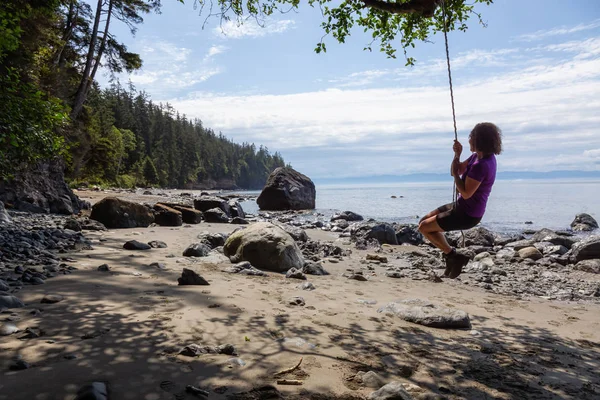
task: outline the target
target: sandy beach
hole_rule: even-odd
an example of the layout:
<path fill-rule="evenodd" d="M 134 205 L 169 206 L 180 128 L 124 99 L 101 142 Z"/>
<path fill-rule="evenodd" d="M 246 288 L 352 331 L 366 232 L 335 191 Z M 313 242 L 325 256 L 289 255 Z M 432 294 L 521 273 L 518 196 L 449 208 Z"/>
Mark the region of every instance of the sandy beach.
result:
<path fill-rule="evenodd" d="M 94 249 L 67 253 L 64 262 L 77 268 L 72 274 L 58 276 L 39 286 L 26 286 L 17 294 L 27 307 L 4 311 L 1 318 L 10 317 L 22 332 L 28 327 L 44 334 L 36 338 L 20 339 L 20 334 L 0 337 L 0 399 L 72 399 L 80 386 L 91 381 L 107 382 L 111 399 L 186 399 L 203 398 L 184 391 L 187 384 L 209 391 L 209 399 L 254 399 L 265 398 L 308 399 L 364 399 L 377 389 L 357 380 L 356 373 L 374 371 L 383 383 L 400 381 L 416 399 L 599 399 L 600 395 L 600 305 L 587 302 L 565 302 L 536 299 L 523 300 L 491 293 L 455 280 L 432 281 L 388 278 L 379 263 L 365 260 L 369 250 L 359 250 L 337 234 L 314 229 L 306 232 L 311 239 L 331 242 L 352 252 L 347 256 L 325 259 L 322 265 L 331 275 L 307 277 L 316 290 L 304 290 L 298 286 L 305 282 L 268 271 L 268 276 L 245 276 L 221 271 L 232 264 L 221 254 L 197 258 L 181 256 L 184 250 L 203 232 L 230 234 L 238 225 L 203 223 L 178 227 L 156 227 L 83 232 Z M 438 329 L 417 325 L 377 311 L 380 307 L 399 299 L 422 299 L 469 313 L 472 329 Z M 194 343 L 203 346 L 234 345 L 237 355 L 213 354 L 189 357 L 177 353 L 185 346 Z M 177 286 L 183 267 L 194 270 L 211 284 L 207 286 Z M 393 266 L 407 262 L 398 256 L 418 247 L 385 245 L 381 253 Z M 167 247 L 141 251 L 123 250 L 123 244 L 129 240 L 166 242 Z M 33 366 L 27 370 L 11 371 L 7 368 L 17 355 Z M 78 192 L 80 197 L 93 203 L 108 195 L 100 192 Z M 367 281 L 352 280 L 343 276 L 349 270 L 363 269 Z M 267 391 L 234 395 L 270 384 L 282 394 Z M 63 300 L 54 304 L 39 303 L 48 294 L 64 296 Z M 288 300 L 296 295 L 304 298 L 305 306 L 291 306 Z M 277 385 L 278 379 L 299 380 L 303 385 Z M 275 375 L 279 371 L 294 367 L 302 359 L 300 366 L 288 374 Z M 102 263 L 111 267 L 109 272 L 97 271 Z M 141 200 L 130 194 L 117 195 L 132 200 Z M 162 269 L 151 263 L 165 264 Z"/>

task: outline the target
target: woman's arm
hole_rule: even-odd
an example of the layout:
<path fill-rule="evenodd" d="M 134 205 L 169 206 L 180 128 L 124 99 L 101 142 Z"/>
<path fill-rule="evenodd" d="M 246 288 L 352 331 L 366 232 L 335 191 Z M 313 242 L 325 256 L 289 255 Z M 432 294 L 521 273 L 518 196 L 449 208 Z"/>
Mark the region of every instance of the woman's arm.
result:
<path fill-rule="evenodd" d="M 468 165 L 469 159 L 468 157 L 465 161 L 461 162 L 459 162 L 457 170 L 458 176 L 459 176 L 465 173 L 467 167 Z M 451 164 L 450 173 L 451 171 L 451 176 L 454 176 L 454 161 L 455 163 L 454 159 L 453 162 Z"/>
<path fill-rule="evenodd" d="M 455 185 L 457 190 L 461 195 L 465 199 L 469 199 L 477 190 L 480 186 L 481 182 L 467 176 L 464 182 L 461 178 L 459 174 L 454 175 Z"/>

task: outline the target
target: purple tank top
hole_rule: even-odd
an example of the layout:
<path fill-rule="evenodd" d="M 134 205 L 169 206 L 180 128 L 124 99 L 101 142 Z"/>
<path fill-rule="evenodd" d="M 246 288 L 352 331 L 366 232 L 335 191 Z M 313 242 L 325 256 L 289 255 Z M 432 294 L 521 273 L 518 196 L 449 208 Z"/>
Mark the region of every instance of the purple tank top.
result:
<path fill-rule="evenodd" d="M 495 156 L 493 154 L 478 160 L 476 152 L 469 157 L 467 169 L 461 178 L 464 182 L 468 176 L 469 177 L 482 183 L 469 199 L 465 199 L 459 194 L 457 202 L 457 208 L 472 217 L 479 218 L 483 217 L 486 209 L 486 205 L 493 185 L 495 181 L 497 165 Z"/>

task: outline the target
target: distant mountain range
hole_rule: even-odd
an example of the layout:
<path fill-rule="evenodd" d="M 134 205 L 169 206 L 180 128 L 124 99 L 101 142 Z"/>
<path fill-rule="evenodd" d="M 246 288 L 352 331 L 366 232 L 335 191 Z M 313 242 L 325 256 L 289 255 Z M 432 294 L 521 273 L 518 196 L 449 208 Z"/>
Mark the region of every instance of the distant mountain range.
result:
<path fill-rule="evenodd" d="M 375 184 L 389 183 L 412 182 L 432 182 L 450 180 L 449 174 L 421 173 L 416 174 L 398 175 L 383 175 L 356 177 L 336 178 L 319 178 L 313 179 L 315 184 L 360 184 L 364 183 Z M 528 171 L 512 171 L 500 172 L 496 175 L 498 180 L 537 179 L 600 179 L 600 171 L 565 171 L 534 172 Z"/>

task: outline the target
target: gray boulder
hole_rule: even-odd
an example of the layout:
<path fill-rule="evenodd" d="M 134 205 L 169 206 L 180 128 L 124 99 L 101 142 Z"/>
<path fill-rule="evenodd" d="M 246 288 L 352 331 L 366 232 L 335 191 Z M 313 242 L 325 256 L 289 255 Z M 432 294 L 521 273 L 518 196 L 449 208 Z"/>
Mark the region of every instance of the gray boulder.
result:
<path fill-rule="evenodd" d="M 196 237 L 202 242 L 206 244 L 212 249 L 219 247 L 224 245 L 227 238 L 227 234 L 221 233 L 217 233 L 203 232 Z"/>
<path fill-rule="evenodd" d="M 388 244 L 397 245 L 398 242 L 395 229 L 389 223 L 368 222 L 364 222 L 351 227 L 351 238 L 354 240 L 365 239 L 363 240 L 373 239 L 377 240 L 381 244 L 387 243 Z"/>
<path fill-rule="evenodd" d="M 575 231 L 591 231 L 599 227 L 598 222 L 590 215 L 586 213 L 580 213 L 582 214 L 577 214 L 574 220 L 571 224 L 571 228 Z"/>
<path fill-rule="evenodd" d="M 371 393 L 368 398 L 370 400 L 414 400 L 413 396 L 405 390 L 403 385 L 399 382 L 391 382 L 376 391 Z"/>
<path fill-rule="evenodd" d="M 403 244 L 405 243 L 415 245 L 419 245 L 424 243 L 423 236 L 418 229 L 418 225 L 414 224 L 402 224 L 394 226 L 398 243 L 399 244 Z"/>
<path fill-rule="evenodd" d="M 469 315 L 465 312 L 460 310 L 442 307 L 420 299 L 410 299 L 406 300 L 400 300 L 396 302 L 392 302 L 378 310 L 379 313 L 393 314 L 406 321 L 422 325 L 436 328 L 453 329 L 465 329 L 471 327 Z"/>
<path fill-rule="evenodd" d="M 182 226 L 183 222 L 182 213 L 175 209 L 163 204 L 158 203 L 153 206 L 155 213 L 155 221 L 158 225 L 163 226 Z"/>
<path fill-rule="evenodd" d="M 571 250 L 571 255 L 572 259 L 576 262 L 589 259 L 600 259 L 600 238 L 599 234 L 594 236 L 591 236 L 581 241 L 574 244 Z"/>
<path fill-rule="evenodd" d="M 237 231 L 231 234 L 224 245 L 224 254 L 230 258 L 231 262 L 236 263 L 243 261 L 248 261 L 254 266 L 260 269 L 268 270 L 278 272 L 285 272 L 292 268 L 301 269 L 304 264 L 302 253 L 291 236 L 279 227 L 267 222 L 259 222 L 248 227 Z"/>
<path fill-rule="evenodd" d="M 331 217 L 331 221 L 341 220 L 345 220 L 349 222 L 360 221 L 362 221 L 364 218 L 360 215 L 351 211 L 343 211 L 342 213 L 336 214 Z"/>
<path fill-rule="evenodd" d="M 0 296 L 0 309 L 5 308 L 20 308 L 25 306 L 23 302 L 19 299 L 14 296 L 10 295 L 3 295 L 5 296 Z"/>
<path fill-rule="evenodd" d="M 220 208 L 213 208 L 203 212 L 203 214 L 204 218 L 207 223 L 228 223 L 229 219 L 226 213 Z"/>
<path fill-rule="evenodd" d="M 131 240 L 126 242 L 123 246 L 124 249 L 129 250 L 148 250 L 152 248 L 149 244 L 140 242 L 136 240 Z"/>
<path fill-rule="evenodd" d="M 209 196 L 203 195 L 198 198 L 194 199 L 194 208 L 204 213 L 206 211 L 211 210 L 215 208 L 219 208 L 227 216 L 231 216 L 231 210 L 227 200 L 214 196 Z"/>
<path fill-rule="evenodd" d="M 277 222 L 273 222 L 273 224 L 274 224 L 282 229 L 291 236 L 295 241 L 302 242 L 307 242 L 308 240 L 308 236 L 304 230 L 298 227 L 283 223 Z"/>
<path fill-rule="evenodd" d="M 110 229 L 115 228 L 124 228 L 147 227 L 154 222 L 154 215 L 150 209 L 143 205 L 119 199 L 115 197 L 107 197 L 94 204 L 90 217 L 92 219 L 100 222 L 106 227 Z"/>
<path fill-rule="evenodd" d="M 265 186 L 257 199 L 257 204 L 261 210 L 290 210 L 313 209 L 315 208 L 316 191 L 314 183 L 306 176 L 289 167 L 279 167 L 274 170 L 268 178 Z"/>
<path fill-rule="evenodd" d="M 518 251 L 519 256 L 523 259 L 540 260 L 543 256 L 542 254 L 537 248 L 533 247 L 527 247 Z"/>
<path fill-rule="evenodd" d="M 587 272 L 598 274 L 600 274 L 600 259 L 587 259 L 589 260 L 584 260 L 580 261 L 572 267 L 574 268 L 574 269 Z"/>
<path fill-rule="evenodd" d="M 228 202 L 231 212 L 230 216 L 235 218 L 236 217 L 244 219 L 246 216 L 241 205 L 238 201 L 234 200 L 229 200 Z"/>
<path fill-rule="evenodd" d="M 211 249 L 207 244 L 203 243 L 194 243 L 186 248 L 183 253 L 183 256 L 188 257 L 204 257 L 208 255 Z"/>
<path fill-rule="evenodd" d="M 556 232 L 546 228 L 543 228 L 532 235 L 531 240 L 534 242 L 547 242 L 551 243 L 555 245 L 560 245 L 564 246 L 569 249 L 576 241 L 576 240 L 564 234 L 560 234 L 560 235 Z"/>
<path fill-rule="evenodd" d="M 485 228 L 480 226 L 464 231 L 465 239 L 465 246 L 476 246 L 493 247 L 496 239 L 494 234 Z M 449 244 L 453 246 L 457 246 L 462 243 L 462 237 L 461 232 L 458 231 L 454 232 L 445 233 L 448 239 Z"/>

